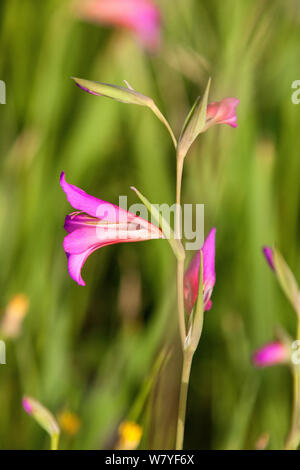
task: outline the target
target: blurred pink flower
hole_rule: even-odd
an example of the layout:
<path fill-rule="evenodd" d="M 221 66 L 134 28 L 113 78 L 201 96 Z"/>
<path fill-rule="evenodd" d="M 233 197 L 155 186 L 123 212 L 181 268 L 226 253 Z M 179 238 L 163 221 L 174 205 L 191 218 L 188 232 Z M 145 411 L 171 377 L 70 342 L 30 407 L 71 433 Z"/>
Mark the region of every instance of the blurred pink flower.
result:
<path fill-rule="evenodd" d="M 81 276 L 81 270 L 87 258 L 96 250 L 104 246 L 118 243 L 142 241 L 146 240 L 164 238 L 161 230 L 156 226 L 150 223 L 146 220 L 111 203 L 101 200 L 89 195 L 79 188 L 71 184 L 66 181 L 64 172 L 62 172 L 60 179 L 61 186 L 65 193 L 70 204 L 78 211 L 66 216 L 64 227 L 68 234 L 64 239 L 63 245 L 68 259 L 68 268 L 70 276 L 74 280 L 80 285 L 86 285 Z"/>
<path fill-rule="evenodd" d="M 264 367 L 282 363 L 287 361 L 289 354 L 288 348 L 282 342 L 276 341 L 278 342 L 269 343 L 265 345 L 261 348 L 254 352 L 252 359 L 253 364 L 258 367 Z"/>
<path fill-rule="evenodd" d="M 271 247 L 265 246 L 263 248 L 263 252 L 267 261 L 269 265 L 273 271 L 275 270 L 273 256 L 273 251 Z"/>
<path fill-rule="evenodd" d="M 204 310 L 208 310 L 212 307 L 211 297 L 216 278 L 215 273 L 215 240 L 216 228 L 213 228 L 208 235 L 201 249 L 203 256 L 203 294 Z M 200 249 L 192 259 L 187 270 L 186 270 L 184 278 L 184 294 L 185 308 L 188 313 L 191 312 L 198 296 L 199 282 L 200 254 Z"/>
<path fill-rule="evenodd" d="M 120 27 L 130 30 L 136 35 L 144 46 L 151 51 L 155 51 L 159 45 L 160 35 L 160 14 L 158 8 L 152 0 L 83 0 L 77 3 L 76 9 L 81 18 L 92 22 Z"/>
<path fill-rule="evenodd" d="M 222 99 L 223 100 L 219 102 L 215 102 L 208 104 L 207 109 L 207 114 L 205 130 L 215 124 L 227 124 L 233 127 L 237 127 L 237 123 L 236 108 L 239 103 L 239 99 L 230 97 Z"/>
<path fill-rule="evenodd" d="M 32 412 L 32 407 L 30 403 L 29 398 L 28 400 L 25 396 L 22 400 L 22 404 L 25 411 L 29 414 L 33 413 Z"/>

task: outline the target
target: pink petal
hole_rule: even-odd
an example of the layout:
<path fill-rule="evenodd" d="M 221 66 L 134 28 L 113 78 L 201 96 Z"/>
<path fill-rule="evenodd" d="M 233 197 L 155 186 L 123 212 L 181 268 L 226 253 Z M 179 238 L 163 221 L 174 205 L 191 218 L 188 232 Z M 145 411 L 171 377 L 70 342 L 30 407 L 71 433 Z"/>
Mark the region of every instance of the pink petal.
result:
<path fill-rule="evenodd" d="M 64 172 L 62 172 L 60 178 L 60 182 L 61 186 L 65 193 L 70 204 L 77 210 L 85 212 L 91 216 L 99 218 L 99 219 L 114 222 L 118 221 L 122 216 L 127 217 L 127 211 L 124 210 L 115 205 L 99 199 L 88 194 L 81 189 L 71 184 L 67 183 Z"/>
<path fill-rule="evenodd" d="M 90 216 L 80 212 L 75 212 L 66 216 L 65 219 L 64 229 L 69 233 L 70 233 L 79 228 L 86 227 L 84 226 L 90 225 L 88 224 L 94 225 L 98 223 L 99 219 Z"/>
<path fill-rule="evenodd" d="M 65 252 L 75 254 L 81 253 L 94 246 L 100 247 L 109 243 L 115 243 L 143 241 L 156 238 L 161 238 L 161 232 L 152 233 L 150 224 L 150 230 L 142 227 L 138 224 L 131 223 L 127 224 L 105 224 L 97 222 L 99 223 L 95 225 L 88 225 L 75 229 L 64 238 L 64 244 L 63 244 Z"/>
<path fill-rule="evenodd" d="M 31 405 L 25 396 L 22 400 L 22 405 L 25 411 L 29 414 L 31 414 L 32 410 L 32 406 Z"/>
<path fill-rule="evenodd" d="M 86 285 L 81 275 L 81 271 L 84 264 L 87 259 L 93 252 L 102 247 L 123 242 L 132 242 L 137 240 L 120 240 L 113 239 L 109 240 L 106 240 L 100 243 L 91 246 L 84 251 L 79 253 L 70 253 L 66 252 L 68 260 L 68 270 L 70 275 L 72 279 L 82 286 Z"/>
<path fill-rule="evenodd" d="M 215 283 L 215 240 L 216 228 L 213 228 L 207 237 L 201 249 L 203 254 L 203 273 L 204 295 L 204 309 L 207 310 L 211 307 L 210 297 Z M 184 277 L 184 287 L 185 307 L 188 313 L 191 312 L 198 296 L 199 280 L 200 256 L 200 251 L 198 251 L 192 259 Z"/>
<path fill-rule="evenodd" d="M 289 353 L 285 345 L 280 342 L 275 342 L 273 343 L 269 343 L 264 346 L 258 350 L 253 354 L 252 361 L 256 367 L 261 367 L 269 366 L 285 362 L 288 358 Z"/>
<path fill-rule="evenodd" d="M 78 254 L 83 252 L 99 244 L 99 239 L 97 233 L 96 227 L 84 227 L 73 231 L 67 235 L 64 239 L 63 246 L 66 253 L 74 254 Z"/>
<path fill-rule="evenodd" d="M 101 247 L 118 243 L 142 241 L 154 238 L 162 238 L 163 236 L 160 230 L 155 227 L 155 232 L 147 230 L 139 225 L 129 224 L 120 228 L 117 224 L 113 224 L 113 228 L 110 225 L 86 226 L 72 230 L 64 239 L 64 249 L 68 258 L 68 268 L 70 276 L 74 280 L 80 285 L 85 285 L 81 275 L 81 270 L 88 256 Z"/>
<path fill-rule="evenodd" d="M 235 98 L 224 98 L 223 101 L 210 103 L 207 107 L 207 125 L 210 126 L 214 124 L 227 124 L 233 127 L 237 127 L 236 107 L 239 103 L 239 99 Z"/>
<path fill-rule="evenodd" d="M 268 263 L 272 270 L 275 270 L 273 256 L 273 251 L 271 247 L 266 246 L 264 247 L 263 248 L 263 252 Z"/>
<path fill-rule="evenodd" d="M 216 277 L 215 276 L 215 242 L 216 228 L 213 228 L 208 235 L 204 243 L 202 248 L 203 254 L 203 282 L 206 287 L 211 286 L 209 287 L 214 287 Z M 200 255 L 199 257 L 199 264 L 200 262 Z"/>
<path fill-rule="evenodd" d="M 87 0 L 78 4 L 78 12 L 81 17 L 89 21 L 115 26 L 123 27 L 132 31 L 138 36 L 143 44 L 151 49 L 156 49 L 159 43 L 160 29 L 160 15 L 157 6 L 150 0 Z"/>
<path fill-rule="evenodd" d="M 91 247 L 91 248 L 79 254 L 67 254 L 68 260 L 68 270 L 71 278 L 79 284 L 79 285 L 84 286 L 86 285 L 81 275 L 81 271 L 84 264 L 89 255 L 93 253 L 97 248 L 98 247 Z"/>

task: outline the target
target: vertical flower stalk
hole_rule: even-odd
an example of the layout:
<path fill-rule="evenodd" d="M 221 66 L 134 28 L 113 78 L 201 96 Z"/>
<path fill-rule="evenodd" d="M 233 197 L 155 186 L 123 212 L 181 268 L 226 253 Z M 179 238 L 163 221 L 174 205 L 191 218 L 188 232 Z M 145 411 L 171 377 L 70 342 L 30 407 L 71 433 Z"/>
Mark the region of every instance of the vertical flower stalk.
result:
<path fill-rule="evenodd" d="M 22 401 L 23 408 L 29 415 L 33 417 L 38 424 L 49 434 L 51 441 L 51 450 L 58 450 L 59 438 L 60 433 L 60 429 L 56 420 L 52 413 L 39 402 L 31 397 L 25 396 Z"/>
<path fill-rule="evenodd" d="M 202 130 L 205 125 L 206 119 L 207 103 L 210 84 L 210 79 L 209 81 L 202 100 L 198 97 L 188 116 L 183 126 L 176 150 L 176 203 L 175 226 L 175 237 L 180 240 L 182 235 L 181 232 L 181 192 L 184 160 L 188 152 L 190 147 Z M 184 280 L 184 270 L 185 252 L 183 258 L 184 259 L 177 259 L 177 298 L 178 318 L 182 347 L 184 352 L 186 336 L 185 314 L 184 303 L 184 292 L 183 288 Z"/>
<path fill-rule="evenodd" d="M 193 354 L 190 350 L 183 353 L 183 361 L 181 378 L 180 391 L 179 401 L 178 416 L 177 424 L 176 441 L 176 450 L 182 450 L 183 446 L 186 414 L 187 399 L 192 362 Z"/>
<path fill-rule="evenodd" d="M 175 228 L 175 237 L 181 239 L 181 195 L 183 168 L 185 158 L 190 148 L 199 135 L 207 130 L 215 124 L 227 124 L 233 127 L 237 127 L 236 108 L 239 102 L 237 98 L 226 98 L 219 102 L 208 104 L 208 99 L 211 80 L 209 79 L 202 98 L 198 97 L 186 119 L 178 142 L 176 156 L 177 156 L 176 187 L 176 205 Z M 177 260 L 177 287 L 178 307 L 179 321 L 182 344 L 184 344 L 186 333 L 184 311 L 184 295 L 183 290 L 184 268 L 184 259 Z"/>
<path fill-rule="evenodd" d="M 203 309 L 208 310 L 211 306 L 210 298 L 215 280 L 214 264 L 215 252 L 215 228 L 209 235 L 201 250 L 197 253 L 185 275 L 184 274 L 184 260 L 177 260 L 177 290 L 178 314 L 181 338 L 183 349 L 183 361 L 180 392 L 176 440 L 176 450 L 181 450 L 183 446 L 186 410 L 188 389 L 193 356 L 199 344 L 203 325 Z M 210 87 L 210 78 L 202 98 L 198 97 L 184 124 L 177 147 L 176 200 L 175 237 L 181 238 L 180 228 L 181 222 L 181 194 L 183 167 L 185 158 L 191 146 L 198 136 L 215 124 L 227 124 L 233 127 L 237 127 L 236 110 L 239 100 L 235 98 L 226 98 L 219 102 L 208 104 L 208 98 Z M 186 335 L 185 308 L 190 315 L 189 330 Z M 196 301 L 195 311 L 191 312 Z M 208 272 L 211 276 L 207 277 Z"/>
<path fill-rule="evenodd" d="M 184 344 L 186 336 L 185 316 L 184 307 L 184 299 L 183 286 L 184 272 L 185 252 L 183 249 L 183 256 L 179 259 L 177 257 L 177 299 L 178 319 L 180 335 L 182 347 L 184 350 Z M 175 235 L 176 239 L 181 239 L 181 222 L 182 218 L 181 213 L 181 187 L 183 164 L 183 159 L 177 159 L 177 165 L 176 188 L 176 202 L 175 225 Z"/>

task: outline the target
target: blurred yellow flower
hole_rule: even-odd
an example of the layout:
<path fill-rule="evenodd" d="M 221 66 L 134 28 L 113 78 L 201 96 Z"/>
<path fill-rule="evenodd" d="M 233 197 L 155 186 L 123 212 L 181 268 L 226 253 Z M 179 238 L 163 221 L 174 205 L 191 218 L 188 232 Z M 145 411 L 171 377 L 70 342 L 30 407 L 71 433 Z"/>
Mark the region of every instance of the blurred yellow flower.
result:
<path fill-rule="evenodd" d="M 118 430 L 119 434 L 119 440 L 116 446 L 116 449 L 121 450 L 135 450 L 138 446 L 141 440 L 142 434 L 142 427 L 136 423 L 131 421 L 123 421 L 120 425 Z"/>
<path fill-rule="evenodd" d="M 81 422 L 78 416 L 74 413 L 64 410 L 66 411 L 61 411 L 58 415 L 58 420 L 62 430 L 66 433 L 72 436 L 76 434 L 79 430 L 81 425 Z"/>
<path fill-rule="evenodd" d="M 20 333 L 22 325 L 23 320 L 28 311 L 29 305 L 29 300 L 27 296 L 21 293 L 15 295 L 8 304 L 6 308 L 0 325 L 1 333 L 5 336 L 9 338 L 16 338 Z"/>

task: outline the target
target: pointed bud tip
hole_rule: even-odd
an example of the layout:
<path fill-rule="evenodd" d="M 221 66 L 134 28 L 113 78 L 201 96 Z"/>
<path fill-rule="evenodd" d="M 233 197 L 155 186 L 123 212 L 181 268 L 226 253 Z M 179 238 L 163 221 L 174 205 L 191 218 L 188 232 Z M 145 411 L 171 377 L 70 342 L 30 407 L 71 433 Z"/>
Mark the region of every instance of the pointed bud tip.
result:
<path fill-rule="evenodd" d="M 29 414 L 33 413 L 32 412 L 32 407 L 30 402 L 30 398 L 28 397 L 23 397 L 22 402 L 23 409 Z"/>
<path fill-rule="evenodd" d="M 265 257 L 269 265 L 273 271 L 275 270 L 274 261 L 274 255 L 273 250 L 271 247 L 267 246 L 263 246 L 262 250 Z"/>

